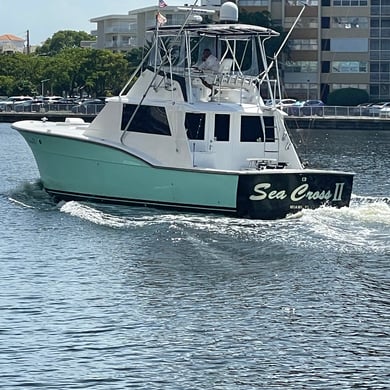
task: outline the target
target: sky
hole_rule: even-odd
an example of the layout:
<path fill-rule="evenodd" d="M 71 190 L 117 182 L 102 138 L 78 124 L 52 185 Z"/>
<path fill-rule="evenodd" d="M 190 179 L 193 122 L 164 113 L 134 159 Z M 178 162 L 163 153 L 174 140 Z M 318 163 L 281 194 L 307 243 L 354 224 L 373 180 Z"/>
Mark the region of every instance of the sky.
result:
<path fill-rule="evenodd" d="M 30 45 L 39 45 L 52 36 L 56 31 L 65 30 L 85 31 L 89 33 L 96 28 L 97 24 L 89 21 L 93 18 L 113 14 L 127 14 L 129 10 L 151 6 L 157 6 L 159 0 L 53 0 L 0 0 L 0 35 L 7 34 L 11 34 L 21 38 L 26 39 L 28 29 L 30 38 Z M 169 5 L 180 5 L 193 2 L 188 0 L 164 0 Z"/>

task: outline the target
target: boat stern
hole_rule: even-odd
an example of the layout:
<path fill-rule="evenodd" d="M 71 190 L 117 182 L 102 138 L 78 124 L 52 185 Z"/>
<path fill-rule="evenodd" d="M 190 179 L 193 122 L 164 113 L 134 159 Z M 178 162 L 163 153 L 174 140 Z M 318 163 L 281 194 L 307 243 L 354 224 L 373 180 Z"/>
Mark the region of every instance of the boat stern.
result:
<path fill-rule="evenodd" d="M 284 218 L 290 214 L 296 213 L 304 209 L 315 209 L 323 206 L 327 206 L 340 208 L 349 206 L 352 192 L 353 180 L 354 173 L 326 171 L 305 170 L 300 171 L 285 173 L 274 172 L 249 175 L 240 175 L 238 184 L 237 203 L 237 210 L 239 215 L 252 218 L 269 219 L 275 219 Z"/>

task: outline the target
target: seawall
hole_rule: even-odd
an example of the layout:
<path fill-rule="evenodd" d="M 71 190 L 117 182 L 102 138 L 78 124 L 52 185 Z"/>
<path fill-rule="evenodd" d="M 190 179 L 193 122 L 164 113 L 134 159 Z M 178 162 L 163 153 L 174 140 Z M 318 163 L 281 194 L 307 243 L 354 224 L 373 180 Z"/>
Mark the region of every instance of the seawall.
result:
<path fill-rule="evenodd" d="M 340 130 L 390 130 L 390 118 L 369 117 L 357 116 L 343 117 L 339 116 L 329 117 L 325 116 L 325 117 L 310 116 L 306 117 L 296 117 L 290 116 L 286 118 L 286 123 L 289 129 L 304 129 L 327 130 L 335 129 Z"/>
<path fill-rule="evenodd" d="M 86 114 L 74 113 L 65 111 L 55 112 L 56 111 L 50 112 L 51 111 L 43 113 L 29 112 L 15 113 L 17 112 L 0 112 L 0 122 L 12 123 L 17 121 L 28 120 L 42 120 L 42 118 L 46 118 L 50 121 L 56 121 L 60 122 L 66 120 L 64 119 L 69 117 L 76 118 L 81 118 L 87 122 L 91 122 L 95 118 L 96 114 Z"/>

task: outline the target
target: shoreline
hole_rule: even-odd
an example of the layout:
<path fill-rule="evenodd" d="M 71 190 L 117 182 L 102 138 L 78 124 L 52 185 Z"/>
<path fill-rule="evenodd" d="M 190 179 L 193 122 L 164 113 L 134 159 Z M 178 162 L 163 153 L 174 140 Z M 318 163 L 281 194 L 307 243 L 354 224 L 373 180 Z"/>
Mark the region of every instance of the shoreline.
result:
<path fill-rule="evenodd" d="M 341 130 L 390 130 L 390 118 L 385 118 L 362 116 L 311 116 L 301 117 L 289 116 L 285 118 L 287 127 L 291 129 L 301 129 L 324 130 L 336 129 Z M 19 113 L 13 112 L 0 112 L 0 122 L 9 123 L 24 120 L 40 120 L 45 117 L 50 121 L 56 121 L 61 122 L 68 118 L 81 118 L 86 122 L 90 122 L 95 118 L 96 114 L 88 114 L 74 113 L 66 111 L 49 111 L 44 113 L 26 112 Z"/>

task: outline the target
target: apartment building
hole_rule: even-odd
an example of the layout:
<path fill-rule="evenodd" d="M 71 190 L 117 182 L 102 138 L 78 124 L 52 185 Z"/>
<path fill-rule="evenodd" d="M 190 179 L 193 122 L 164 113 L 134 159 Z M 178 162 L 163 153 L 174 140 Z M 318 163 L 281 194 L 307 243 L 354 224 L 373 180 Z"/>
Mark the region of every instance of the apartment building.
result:
<path fill-rule="evenodd" d="M 144 46 L 146 39 L 146 33 L 147 29 L 156 25 L 156 18 L 157 12 L 161 13 L 165 19 L 165 23 L 169 25 L 179 25 L 183 24 L 188 14 L 188 7 L 167 6 L 160 10 L 155 6 L 141 8 L 129 11 L 127 15 L 110 15 L 94 18 L 90 20 L 93 23 L 97 23 L 97 28 L 90 33 L 98 38 L 92 46 L 98 49 L 108 49 L 114 51 L 129 51 L 131 48 Z M 195 14 L 190 22 L 201 22 L 202 18 Z M 207 8 L 203 8 L 213 12 L 218 11 L 216 7 Z M 211 2 L 220 5 L 221 0 L 215 0 Z"/>
<path fill-rule="evenodd" d="M 307 6 L 288 42 L 289 56 L 284 55 L 280 60 L 285 95 L 299 99 L 318 98 L 326 101 L 329 93 L 340 88 L 353 87 L 367 91 L 371 100 L 390 100 L 390 0 L 304 0 Z M 157 7 L 147 7 L 131 11 L 126 15 L 110 15 L 90 20 L 97 23 L 97 30 L 93 32 L 97 37 L 96 47 L 110 49 L 118 52 L 144 45 L 146 29 L 155 24 Z M 274 22 L 289 30 L 302 8 L 302 0 L 235 0 L 240 9 L 244 9 L 249 12 L 269 11 Z M 167 6 L 162 11 L 167 20 L 167 24 L 181 24 L 187 13 L 181 7 Z M 206 9 L 215 10 L 217 15 L 219 7 L 225 0 L 203 0 L 200 5 Z"/>
<path fill-rule="evenodd" d="M 301 98 L 319 98 L 326 100 L 329 93 L 340 88 L 353 87 L 366 90 L 372 100 L 390 100 L 390 0 L 305 0 L 307 6 L 289 41 L 290 57 L 281 60 L 285 91 L 286 95 Z M 237 0 L 238 5 L 250 12 L 266 10 L 270 12 L 274 21 L 281 25 L 288 31 L 302 7 L 302 2 L 298 0 Z"/>
<path fill-rule="evenodd" d="M 127 14 L 129 15 L 108 15 L 94 18 L 89 21 L 93 23 L 97 23 L 97 28 L 90 33 L 96 37 L 96 42 L 85 42 L 84 46 L 90 45 L 91 46 L 98 49 L 107 49 L 114 52 L 127 51 L 136 46 L 137 34 L 137 20 L 133 15 Z"/>

